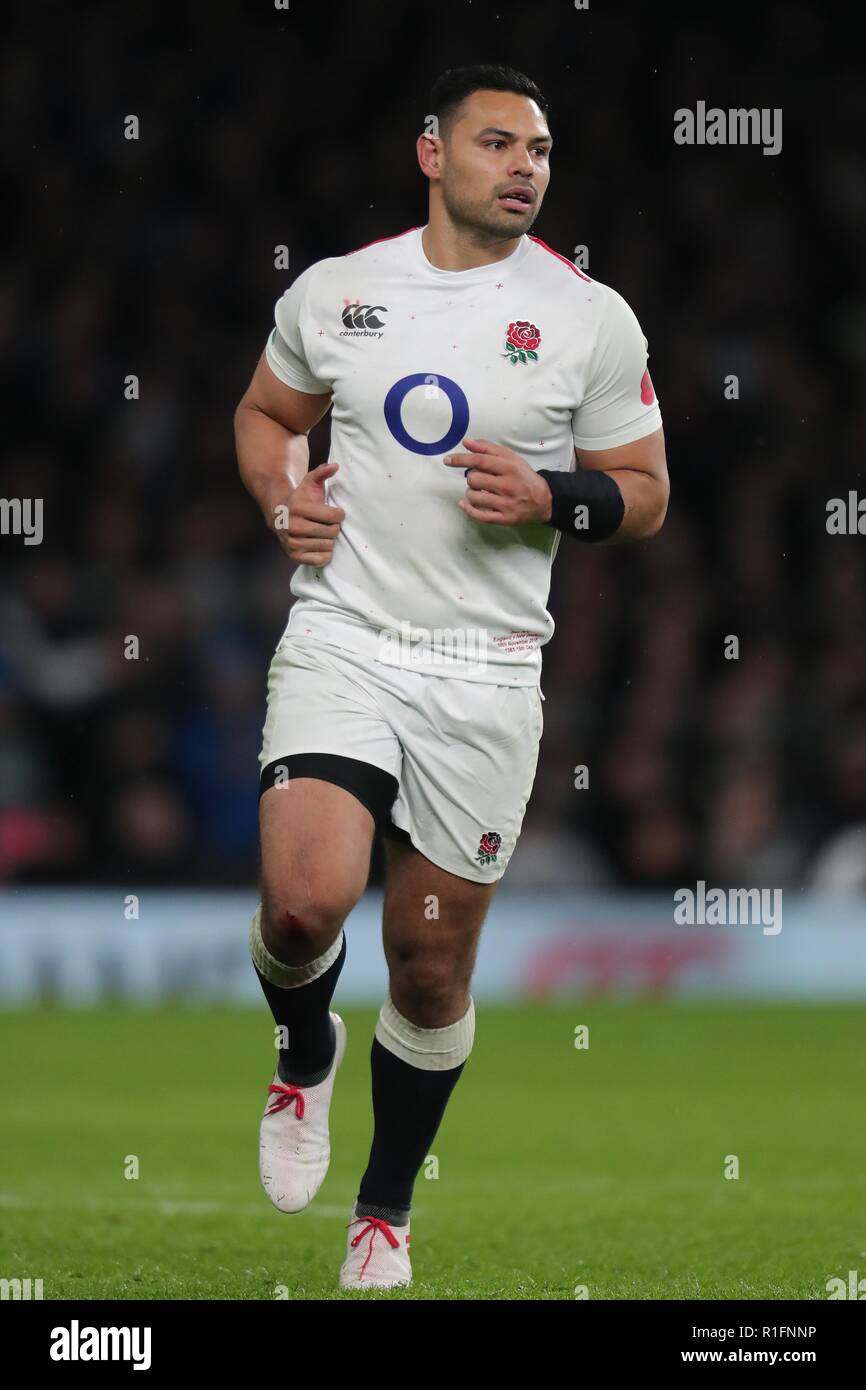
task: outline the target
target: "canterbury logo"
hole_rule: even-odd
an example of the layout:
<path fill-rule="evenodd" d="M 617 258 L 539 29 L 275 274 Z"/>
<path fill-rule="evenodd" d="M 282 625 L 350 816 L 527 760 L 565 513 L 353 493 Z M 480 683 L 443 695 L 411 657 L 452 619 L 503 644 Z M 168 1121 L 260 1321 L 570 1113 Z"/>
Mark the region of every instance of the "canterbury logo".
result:
<path fill-rule="evenodd" d="M 361 330 L 368 329 L 379 330 L 385 327 L 383 320 L 378 317 L 379 313 L 388 313 L 386 306 L 348 305 L 342 311 L 342 322 L 346 328 Z"/>

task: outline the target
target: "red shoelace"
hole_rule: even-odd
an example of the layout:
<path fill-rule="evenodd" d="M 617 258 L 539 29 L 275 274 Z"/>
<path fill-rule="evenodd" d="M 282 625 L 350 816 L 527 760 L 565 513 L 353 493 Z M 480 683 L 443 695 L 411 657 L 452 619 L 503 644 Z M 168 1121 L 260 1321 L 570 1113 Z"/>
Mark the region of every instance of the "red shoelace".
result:
<path fill-rule="evenodd" d="M 291 1106 L 294 1101 L 296 1107 L 295 1112 L 297 1120 L 303 1119 L 305 1104 L 303 1091 L 297 1085 L 277 1083 L 269 1085 L 268 1092 L 277 1094 L 279 1098 L 267 1109 L 266 1114 L 271 1115 Z"/>
<path fill-rule="evenodd" d="M 356 1248 L 366 1235 L 370 1235 L 369 1248 L 358 1277 L 361 1279 L 372 1254 L 376 1231 L 383 1233 L 392 1248 L 399 1248 L 399 1241 L 394 1235 L 388 1223 L 382 1219 L 369 1217 L 354 1218 L 358 1222 L 365 1222 L 366 1224 L 363 1230 L 351 1240 L 352 1249 Z M 356 1222 L 349 1222 L 348 1228 Z"/>

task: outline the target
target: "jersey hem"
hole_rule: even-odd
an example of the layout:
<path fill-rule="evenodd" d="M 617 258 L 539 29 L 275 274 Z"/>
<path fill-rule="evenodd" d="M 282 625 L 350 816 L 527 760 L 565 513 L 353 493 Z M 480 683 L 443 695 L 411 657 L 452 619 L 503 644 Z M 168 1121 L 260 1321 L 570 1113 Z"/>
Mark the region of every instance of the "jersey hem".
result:
<path fill-rule="evenodd" d="M 281 641 L 298 640 L 349 651 L 382 666 L 389 666 L 419 675 L 470 681 L 508 687 L 521 686 L 540 688 L 542 661 L 540 646 L 518 663 L 512 664 L 501 661 L 436 661 L 432 652 L 430 661 L 389 661 L 382 658 L 382 634 L 379 629 L 335 610 L 324 610 L 300 600 L 292 607 Z"/>

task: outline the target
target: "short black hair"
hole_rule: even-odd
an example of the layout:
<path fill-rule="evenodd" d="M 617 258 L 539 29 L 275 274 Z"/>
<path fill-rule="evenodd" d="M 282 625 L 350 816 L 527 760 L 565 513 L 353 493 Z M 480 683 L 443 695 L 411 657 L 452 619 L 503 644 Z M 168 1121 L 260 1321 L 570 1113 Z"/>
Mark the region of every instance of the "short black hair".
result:
<path fill-rule="evenodd" d="M 548 111 L 548 103 L 536 83 L 523 73 L 507 65 L 495 64 L 478 64 L 471 66 L 446 70 L 434 82 L 430 94 L 428 112 L 438 117 L 440 132 L 449 124 L 462 102 L 471 94 L 480 90 L 513 92 L 536 101 L 546 119 Z"/>

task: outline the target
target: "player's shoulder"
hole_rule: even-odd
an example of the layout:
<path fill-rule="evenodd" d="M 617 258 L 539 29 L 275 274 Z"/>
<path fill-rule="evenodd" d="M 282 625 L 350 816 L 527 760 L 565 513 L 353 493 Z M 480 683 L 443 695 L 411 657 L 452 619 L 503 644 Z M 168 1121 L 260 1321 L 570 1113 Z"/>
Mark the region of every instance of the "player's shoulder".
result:
<path fill-rule="evenodd" d="M 411 227 L 397 233 L 387 235 L 346 251 L 340 255 L 323 259 L 313 264 L 309 269 L 312 279 L 327 279 L 334 275 L 340 275 L 345 267 L 350 264 L 356 269 L 395 261 L 404 255 L 413 233 L 418 231 L 418 227 Z"/>
<path fill-rule="evenodd" d="M 315 294 L 321 287 L 328 287 L 335 279 L 342 284 L 345 269 L 350 265 L 356 270 L 398 259 L 404 253 L 409 236 L 419 228 L 413 227 L 398 233 L 386 236 L 347 251 L 339 255 L 323 258 L 314 262 L 296 277 L 291 288 L 303 294 Z"/>
<path fill-rule="evenodd" d="M 607 299 L 608 287 L 594 280 L 568 257 L 535 235 L 527 234 L 529 249 L 524 265 L 537 290 L 556 306 L 557 312 L 566 314 L 570 318 L 575 315 L 582 321 L 591 325 L 604 315 Z"/>
<path fill-rule="evenodd" d="M 307 296 L 319 285 L 329 280 L 340 263 L 342 257 L 326 257 L 312 263 L 295 276 L 286 294 L 296 299 Z"/>
<path fill-rule="evenodd" d="M 362 263 L 368 262 L 373 263 L 383 259 L 396 259 L 405 254 L 416 233 L 420 230 L 420 226 L 413 226 L 396 233 L 392 233 L 347 251 L 340 259 L 345 260 L 349 258 Z"/>
<path fill-rule="evenodd" d="M 538 236 L 527 234 L 530 250 L 526 263 L 533 273 L 544 277 L 559 293 L 566 294 L 572 292 L 581 293 L 581 287 L 592 286 L 595 282 L 567 256 L 550 246 Z"/>
<path fill-rule="evenodd" d="M 634 311 L 624 297 L 610 285 L 591 277 L 571 260 L 536 236 L 528 235 L 532 250 L 530 263 L 533 273 L 543 278 L 546 286 L 554 292 L 560 302 L 570 310 L 578 305 L 583 316 L 596 322 L 604 321 L 611 327 L 623 325 L 635 318 Z"/>

